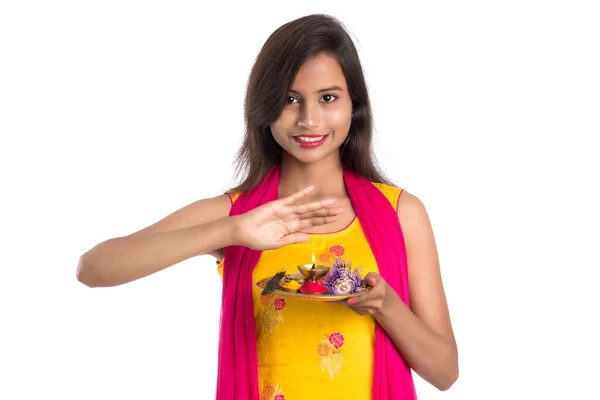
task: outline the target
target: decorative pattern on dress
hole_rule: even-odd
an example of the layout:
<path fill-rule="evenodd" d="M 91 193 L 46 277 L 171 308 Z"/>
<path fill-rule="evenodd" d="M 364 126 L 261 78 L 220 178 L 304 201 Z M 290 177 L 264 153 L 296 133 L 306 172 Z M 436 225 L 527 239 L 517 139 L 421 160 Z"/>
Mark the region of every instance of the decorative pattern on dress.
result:
<path fill-rule="evenodd" d="M 328 249 L 320 253 L 318 257 L 319 261 L 320 261 L 326 264 L 331 263 L 337 258 L 342 256 L 345 252 L 345 249 L 340 245 L 333 245 Z"/>
<path fill-rule="evenodd" d="M 260 300 L 261 304 L 265 307 L 262 313 L 262 322 L 264 330 L 272 334 L 276 326 L 284 322 L 282 312 L 286 306 L 286 301 L 282 298 L 275 298 L 275 293 L 268 294 L 270 295 L 261 296 Z"/>
<path fill-rule="evenodd" d="M 329 335 L 325 335 L 325 339 L 321 339 L 321 342 L 318 346 L 317 351 L 320 357 L 320 367 L 321 372 L 328 371 L 331 380 L 340 374 L 343 361 L 343 355 L 341 349 L 344 343 L 344 337 L 340 332 L 336 332 Z"/>
<path fill-rule="evenodd" d="M 263 388 L 261 392 L 261 400 L 285 400 L 285 397 L 278 385 L 273 386 L 272 384 L 266 383 Z"/>

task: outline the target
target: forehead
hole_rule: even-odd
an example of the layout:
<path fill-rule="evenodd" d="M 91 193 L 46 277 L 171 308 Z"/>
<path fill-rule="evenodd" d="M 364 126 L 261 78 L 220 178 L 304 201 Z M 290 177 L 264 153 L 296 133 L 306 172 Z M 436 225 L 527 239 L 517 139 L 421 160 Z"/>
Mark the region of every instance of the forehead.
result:
<path fill-rule="evenodd" d="M 310 59 L 303 64 L 299 70 L 292 85 L 291 89 L 301 92 L 314 92 L 318 90 L 336 85 L 346 90 L 346 81 L 340 65 L 336 58 L 327 54 L 322 54 Z"/>

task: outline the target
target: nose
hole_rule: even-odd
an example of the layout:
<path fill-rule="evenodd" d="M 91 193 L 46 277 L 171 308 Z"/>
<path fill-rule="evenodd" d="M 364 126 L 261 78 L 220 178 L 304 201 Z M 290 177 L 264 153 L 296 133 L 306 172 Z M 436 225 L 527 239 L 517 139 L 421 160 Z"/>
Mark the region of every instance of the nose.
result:
<path fill-rule="evenodd" d="M 320 124 L 322 116 L 321 113 L 322 111 L 319 105 L 304 103 L 301 108 L 298 119 L 298 125 L 308 130 L 318 127 Z"/>

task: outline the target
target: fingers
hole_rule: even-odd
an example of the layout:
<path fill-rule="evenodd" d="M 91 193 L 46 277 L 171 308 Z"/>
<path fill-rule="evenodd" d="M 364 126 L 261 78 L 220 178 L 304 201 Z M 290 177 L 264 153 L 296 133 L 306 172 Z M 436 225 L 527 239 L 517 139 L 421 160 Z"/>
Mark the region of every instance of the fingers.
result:
<path fill-rule="evenodd" d="M 373 296 L 369 294 L 360 296 L 348 299 L 346 302 L 347 306 L 360 315 L 375 314 L 382 307 L 383 303 L 383 299 L 378 296 Z"/>
<path fill-rule="evenodd" d="M 280 200 L 282 203 L 288 206 L 293 204 L 297 202 L 298 200 L 302 198 L 314 188 L 314 184 L 309 186 L 291 195 Z"/>
<path fill-rule="evenodd" d="M 353 307 L 350 307 L 353 311 L 359 315 L 363 316 L 368 314 L 372 314 L 371 312 L 365 309 L 361 309 Z"/>
<path fill-rule="evenodd" d="M 375 286 L 379 281 L 383 279 L 380 275 L 374 272 L 369 272 L 364 278 L 363 280 L 370 286 Z"/>
<path fill-rule="evenodd" d="M 336 199 L 325 199 L 327 200 L 316 201 L 308 203 L 289 206 L 296 214 L 300 215 L 315 211 L 316 210 L 322 209 L 334 203 Z"/>
<path fill-rule="evenodd" d="M 335 216 L 321 217 L 316 217 L 305 219 L 300 220 L 299 225 L 299 229 L 302 230 L 315 226 L 324 225 L 332 222 L 336 220 L 339 216 L 340 215 L 333 215 Z"/>
<path fill-rule="evenodd" d="M 333 215 L 335 216 L 320 217 L 316 217 L 299 220 L 297 219 L 292 219 L 285 222 L 284 226 L 287 232 L 292 233 L 301 230 L 305 230 L 308 228 L 315 226 L 327 224 L 335 221 L 340 215 Z"/>
<path fill-rule="evenodd" d="M 300 232 L 295 232 L 284 236 L 280 242 L 282 247 L 283 246 L 298 243 L 306 242 L 310 239 L 309 238 L 308 234 Z"/>
<path fill-rule="evenodd" d="M 333 199 L 327 199 L 329 200 L 317 201 L 309 203 L 290 206 L 285 205 L 282 200 L 278 200 L 271 203 L 271 209 L 277 217 L 285 221 L 290 221 L 295 219 L 317 217 L 315 216 L 323 217 L 341 214 L 344 210 L 341 208 L 327 208 L 336 201 Z"/>
<path fill-rule="evenodd" d="M 384 306 L 384 304 L 389 293 L 389 288 L 384 279 L 378 274 L 374 272 L 370 272 L 365 275 L 364 279 L 369 286 L 371 287 L 369 291 L 363 295 L 350 298 L 346 303 L 348 307 L 349 307 L 361 315 L 369 314 L 376 315 Z"/>
<path fill-rule="evenodd" d="M 375 306 L 362 306 L 358 307 L 352 306 L 347 306 L 351 309 L 356 313 L 361 316 L 371 314 L 371 315 L 376 314 L 377 310 Z"/>
<path fill-rule="evenodd" d="M 369 294 L 365 294 L 367 295 L 359 296 L 348 299 L 346 303 L 350 306 L 355 306 L 362 307 L 366 306 L 369 302 L 369 301 L 373 300 L 373 296 Z"/>
<path fill-rule="evenodd" d="M 359 296 L 352 297 L 347 300 L 347 305 L 362 308 L 367 308 L 379 305 L 385 294 L 383 286 L 384 282 L 382 277 L 378 274 L 373 272 L 368 272 L 364 279 L 367 283 L 371 287 L 369 291 Z M 378 281 L 382 281 L 382 285 L 377 285 Z"/>
<path fill-rule="evenodd" d="M 336 216 L 342 213 L 344 209 L 340 208 L 324 208 L 317 210 L 313 211 L 297 216 L 301 219 L 307 219 L 317 217 L 319 217 Z"/>
<path fill-rule="evenodd" d="M 346 305 L 355 312 L 360 315 L 374 314 L 379 307 L 379 298 L 369 293 L 363 295 L 349 298 L 345 302 Z"/>

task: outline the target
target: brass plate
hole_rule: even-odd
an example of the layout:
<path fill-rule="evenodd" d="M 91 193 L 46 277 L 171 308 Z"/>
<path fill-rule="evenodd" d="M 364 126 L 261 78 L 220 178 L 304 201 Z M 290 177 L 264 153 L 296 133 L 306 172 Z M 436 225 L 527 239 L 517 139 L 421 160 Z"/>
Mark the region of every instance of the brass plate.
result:
<path fill-rule="evenodd" d="M 275 289 L 273 293 L 275 293 L 281 296 L 290 297 L 301 299 L 321 301 L 326 302 L 344 300 L 353 297 L 358 297 L 367 294 L 371 289 L 371 287 L 367 285 L 365 289 L 359 293 L 355 293 L 339 295 L 335 295 L 327 293 L 321 294 L 309 294 L 300 292 L 296 289 L 285 288 L 278 284 L 278 288 Z M 272 277 L 267 277 L 257 282 L 256 286 L 260 289 L 264 289 L 266 285 Z"/>

